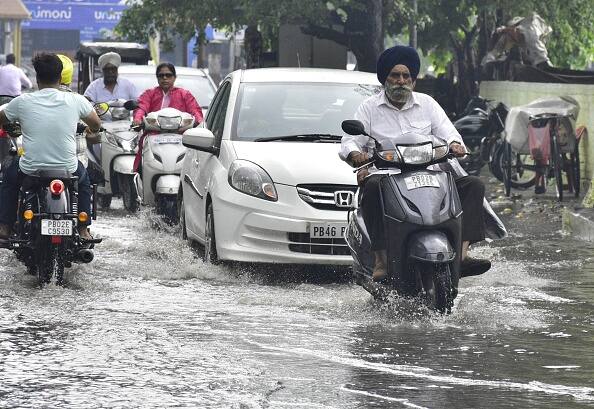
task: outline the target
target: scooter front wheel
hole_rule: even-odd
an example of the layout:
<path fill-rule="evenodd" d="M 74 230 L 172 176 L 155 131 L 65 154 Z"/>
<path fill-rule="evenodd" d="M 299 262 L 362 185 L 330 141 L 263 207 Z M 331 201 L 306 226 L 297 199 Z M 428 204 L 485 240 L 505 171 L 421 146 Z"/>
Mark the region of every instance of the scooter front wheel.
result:
<path fill-rule="evenodd" d="M 414 266 L 420 276 L 429 308 L 443 314 L 449 314 L 453 305 L 453 286 L 451 276 L 450 264 L 428 264 Z"/>
<path fill-rule="evenodd" d="M 124 206 L 129 212 L 133 213 L 138 211 L 140 204 L 134 181 L 134 175 L 118 174 L 118 180 L 119 186 L 122 196 Z"/>

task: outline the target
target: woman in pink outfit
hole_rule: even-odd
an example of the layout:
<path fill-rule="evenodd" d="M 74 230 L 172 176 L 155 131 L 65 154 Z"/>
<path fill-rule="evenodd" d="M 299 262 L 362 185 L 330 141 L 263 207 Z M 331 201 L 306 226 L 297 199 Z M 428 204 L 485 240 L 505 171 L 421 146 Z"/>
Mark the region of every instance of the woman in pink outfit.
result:
<path fill-rule="evenodd" d="M 196 125 L 203 121 L 203 114 L 199 104 L 191 93 L 186 89 L 175 87 L 176 73 L 175 66 L 170 63 L 162 63 L 157 66 L 156 75 L 158 82 L 158 86 L 143 92 L 138 99 L 138 108 L 134 111 L 133 122 L 134 125 L 139 125 L 147 113 L 154 112 L 164 108 L 169 107 L 191 114 L 194 118 Z M 139 141 L 138 150 L 133 167 L 137 171 L 139 165 L 142 157 L 142 149 L 144 138 L 144 134 Z"/>

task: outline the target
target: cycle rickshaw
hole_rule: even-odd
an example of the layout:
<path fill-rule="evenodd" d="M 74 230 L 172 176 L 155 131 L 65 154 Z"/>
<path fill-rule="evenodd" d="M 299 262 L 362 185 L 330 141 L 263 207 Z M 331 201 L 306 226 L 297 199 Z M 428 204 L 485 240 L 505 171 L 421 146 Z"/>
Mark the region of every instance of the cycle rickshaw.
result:
<path fill-rule="evenodd" d="M 522 106 L 513 107 L 507 117 L 505 127 L 505 141 L 501 157 L 505 192 L 506 196 L 510 196 L 512 188 L 525 189 L 535 186 L 535 193 L 544 193 L 549 180 L 554 180 L 557 198 L 561 202 L 566 186 L 569 193 L 579 196 L 580 186 L 579 138 L 575 124 L 579 111 L 579 105 L 576 100 L 569 96 L 541 98 Z M 567 182 L 565 186 L 563 176 L 565 172 Z"/>

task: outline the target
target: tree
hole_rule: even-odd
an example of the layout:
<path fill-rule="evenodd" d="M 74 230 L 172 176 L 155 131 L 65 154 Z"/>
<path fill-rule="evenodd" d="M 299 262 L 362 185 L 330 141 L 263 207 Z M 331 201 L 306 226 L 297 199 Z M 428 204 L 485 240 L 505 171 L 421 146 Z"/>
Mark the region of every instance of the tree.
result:
<path fill-rule="evenodd" d="M 117 31 L 123 36 L 134 41 L 145 41 L 152 32 L 158 30 L 165 42 L 173 32 L 189 38 L 194 35 L 196 28 L 204 27 L 208 23 L 220 28 L 225 27 L 235 29 L 245 27 L 250 27 L 246 51 L 251 67 L 258 59 L 254 52 L 269 40 L 264 33 L 275 33 L 280 25 L 286 23 L 298 24 L 306 34 L 333 41 L 352 50 L 357 58 L 360 70 L 375 72 L 376 59 L 383 49 L 383 40 L 386 32 L 397 34 L 404 25 L 405 18 L 400 11 L 406 0 L 335 0 L 326 2 L 318 0 L 212 0 L 197 2 L 190 0 L 146 0 L 141 4 L 134 5 L 124 12 Z"/>

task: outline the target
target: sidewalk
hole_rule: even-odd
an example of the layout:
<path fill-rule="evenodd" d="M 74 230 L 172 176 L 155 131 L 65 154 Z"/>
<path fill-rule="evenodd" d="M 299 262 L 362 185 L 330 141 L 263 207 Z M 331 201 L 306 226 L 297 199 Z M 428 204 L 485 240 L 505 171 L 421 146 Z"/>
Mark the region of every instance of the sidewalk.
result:
<path fill-rule="evenodd" d="M 520 222 L 524 220 L 529 223 L 538 223 L 543 217 L 551 221 L 557 219 L 565 233 L 582 240 L 594 242 L 594 208 L 584 208 L 582 204 L 586 191 L 581 192 L 579 199 L 568 192 L 564 192 L 565 196 L 562 202 L 557 201 L 553 185 L 549 185 L 546 194 L 534 194 L 534 188 L 523 190 L 512 189 L 512 194 L 510 198 L 505 197 L 503 190 L 503 184 L 490 175 L 481 176 L 487 187 L 487 196 L 494 210 L 505 218 L 513 218 Z"/>

